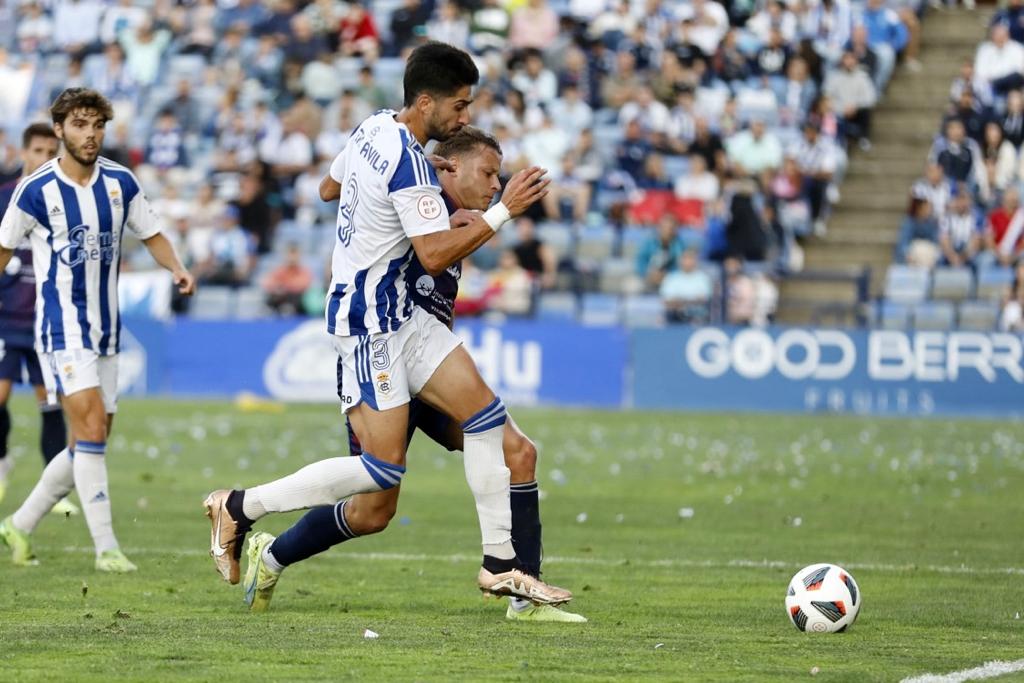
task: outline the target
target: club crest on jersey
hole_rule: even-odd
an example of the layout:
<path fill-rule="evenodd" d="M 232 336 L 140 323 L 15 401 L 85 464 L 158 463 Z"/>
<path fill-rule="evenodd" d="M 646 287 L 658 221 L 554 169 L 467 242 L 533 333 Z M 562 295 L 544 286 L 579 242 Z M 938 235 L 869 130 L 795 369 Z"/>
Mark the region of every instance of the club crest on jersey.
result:
<path fill-rule="evenodd" d="M 431 220 L 435 219 L 441 214 L 442 208 L 440 201 L 435 197 L 431 195 L 423 195 L 417 201 L 417 209 L 420 216 L 427 220 Z"/>
<path fill-rule="evenodd" d="M 388 394 L 391 390 L 390 375 L 386 372 L 381 372 L 376 377 L 378 387 L 378 391 L 382 394 Z"/>
<path fill-rule="evenodd" d="M 122 201 L 120 195 L 120 190 L 116 189 L 111 189 L 109 192 L 109 197 L 111 205 L 115 207 L 122 207 Z"/>
<path fill-rule="evenodd" d="M 74 375 L 74 366 L 71 364 L 66 364 L 63 369 L 63 373 L 65 380 L 69 380 L 73 379 Z"/>

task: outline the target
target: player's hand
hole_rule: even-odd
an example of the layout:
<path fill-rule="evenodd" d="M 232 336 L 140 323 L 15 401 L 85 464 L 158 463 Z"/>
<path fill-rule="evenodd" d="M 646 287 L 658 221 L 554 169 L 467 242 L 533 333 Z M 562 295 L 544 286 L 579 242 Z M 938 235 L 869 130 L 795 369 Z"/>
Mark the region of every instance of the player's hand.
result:
<path fill-rule="evenodd" d="M 543 177 L 547 171 L 543 168 L 534 166 L 522 170 L 513 175 L 507 184 L 501 197 L 501 201 L 506 207 L 512 217 L 517 217 L 526 211 L 530 206 L 543 198 L 547 194 L 550 180 Z"/>
<path fill-rule="evenodd" d="M 196 285 L 194 277 L 187 269 L 172 271 L 173 284 L 177 287 L 180 294 L 190 296 L 194 294 L 196 290 Z"/>
<path fill-rule="evenodd" d="M 476 211 L 465 209 L 458 209 L 456 212 L 450 215 L 450 227 L 453 229 L 465 227 L 478 218 L 480 214 Z"/>
<path fill-rule="evenodd" d="M 455 169 L 454 165 L 447 159 L 441 156 L 434 154 L 426 156 L 427 160 L 436 171 L 454 171 Z"/>

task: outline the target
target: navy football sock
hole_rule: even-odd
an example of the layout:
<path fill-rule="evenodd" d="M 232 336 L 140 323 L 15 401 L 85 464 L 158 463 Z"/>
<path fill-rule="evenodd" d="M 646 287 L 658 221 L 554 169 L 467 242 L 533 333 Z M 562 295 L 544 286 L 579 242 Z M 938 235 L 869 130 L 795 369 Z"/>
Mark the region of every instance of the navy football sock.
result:
<path fill-rule="evenodd" d="M 349 527 L 344 515 L 344 509 L 347 501 L 342 501 L 334 506 L 322 506 L 311 509 L 297 522 L 273 541 L 268 551 L 279 564 L 285 567 L 313 556 L 349 539 L 356 537 Z"/>
<path fill-rule="evenodd" d="M 538 486 L 536 481 L 510 485 L 510 502 L 512 517 L 512 542 L 524 572 L 536 577 L 540 575 L 542 549 Z"/>
<path fill-rule="evenodd" d="M 0 407 L 0 458 L 7 458 L 7 452 L 8 438 L 11 427 L 10 415 L 7 408 L 6 403 Z"/>
<path fill-rule="evenodd" d="M 40 447 L 42 456 L 46 464 L 67 447 L 67 436 L 63 413 L 59 406 L 44 406 L 41 410 L 42 425 L 41 423 Z"/>

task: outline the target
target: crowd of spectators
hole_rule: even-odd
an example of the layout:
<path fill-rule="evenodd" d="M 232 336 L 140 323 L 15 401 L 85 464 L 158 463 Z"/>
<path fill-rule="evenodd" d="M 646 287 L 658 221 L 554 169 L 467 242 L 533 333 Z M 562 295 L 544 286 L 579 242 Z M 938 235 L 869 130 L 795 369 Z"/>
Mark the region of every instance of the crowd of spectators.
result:
<path fill-rule="evenodd" d="M 1004 301 L 1003 329 L 1024 329 L 1020 314 L 1024 249 L 1024 211 L 1021 207 L 1020 191 L 1024 176 L 1024 156 L 1021 147 L 1024 142 L 1024 1 L 1012 0 L 994 15 L 986 41 L 982 43 L 973 59 L 965 59 L 950 89 L 949 101 L 922 176 L 911 188 L 907 214 L 901 227 L 895 254 L 896 262 L 928 269 L 938 266 L 970 269 L 975 273 L 993 269 L 1017 269 Z"/>
<path fill-rule="evenodd" d="M 73 84 L 98 88 L 115 103 L 104 154 L 135 169 L 204 285 L 235 287 L 264 285 L 273 310 L 315 312 L 317 297 L 295 291 L 322 289 L 335 209 L 318 201 L 316 185 L 356 124 L 379 107 L 400 107 L 403 57 L 419 43 L 434 38 L 469 50 L 483 74 L 472 112 L 475 125 L 494 132 L 504 149 L 503 174 L 536 163 L 549 169 L 553 192 L 529 217 L 546 236 L 558 225 L 574 246 L 583 230 L 605 226 L 616 258 L 633 259 L 625 243 L 639 234 L 671 246 L 645 248 L 621 293 L 662 294 L 670 317 L 690 320 L 716 316 L 711 297 L 731 302 L 729 267 L 720 268 L 710 287 L 697 273 L 709 262 L 768 263 L 750 278 L 763 281 L 770 301 L 771 274 L 801 269 L 801 238 L 824 230 L 850 150 L 870 149 L 871 110 L 900 60 L 915 71 L 921 6 L 912 0 L 485 0 L 148 0 L 27 0 L 0 3 L 0 116 L 6 137 L 0 144 L 0 177 L 17 174 L 13 142 L 26 122 L 43 118 L 54 93 Z M 498 244 L 466 268 L 466 309 L 530 313 L 539 290 L 585 288 L 598 280 L 571 276 L 579 270 L 571 249 L 546 256 L 534 233 L 520 242 Z M 963 154 L 1003 143 L 980 129 L 976 147 L 951 137 L 935 157 L 952 171 Z M 987 96 L 1002 98 L 1021 84 L 986 62 Z M 978 196 L 999 201 L 1003 167 L 978 179 Z M 981 69 L 956 100 L 969 107 L 980 98 Z M 992 37 L 1002 65 L 1016 58 L 997 32 Z"/>

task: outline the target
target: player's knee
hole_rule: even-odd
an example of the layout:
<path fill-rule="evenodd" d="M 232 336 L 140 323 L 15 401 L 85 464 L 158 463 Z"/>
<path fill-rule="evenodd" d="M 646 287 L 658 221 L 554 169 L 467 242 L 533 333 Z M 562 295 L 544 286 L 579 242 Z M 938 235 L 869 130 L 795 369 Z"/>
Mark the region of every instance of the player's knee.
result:
<path fill-rule="evenodd" d="M 386 529 L 397 510 L 397 497 L 393 500 L 381 501 L 376 500 L 376 496 L 369 497 L 354 497 L 346 506 L 345 515 L 348 526 L 356 534 L 361 536 L 378 533 Z"/>
<path fill-rule="evenodd" d="M 537 458 L 537 450 L 535 444 L 525 435 L 517 434 L 506 445 L 505 455 L 506 465 L 510 471 L 512 482 L 518 482 L 532 481 L 535 477 Z"/>

